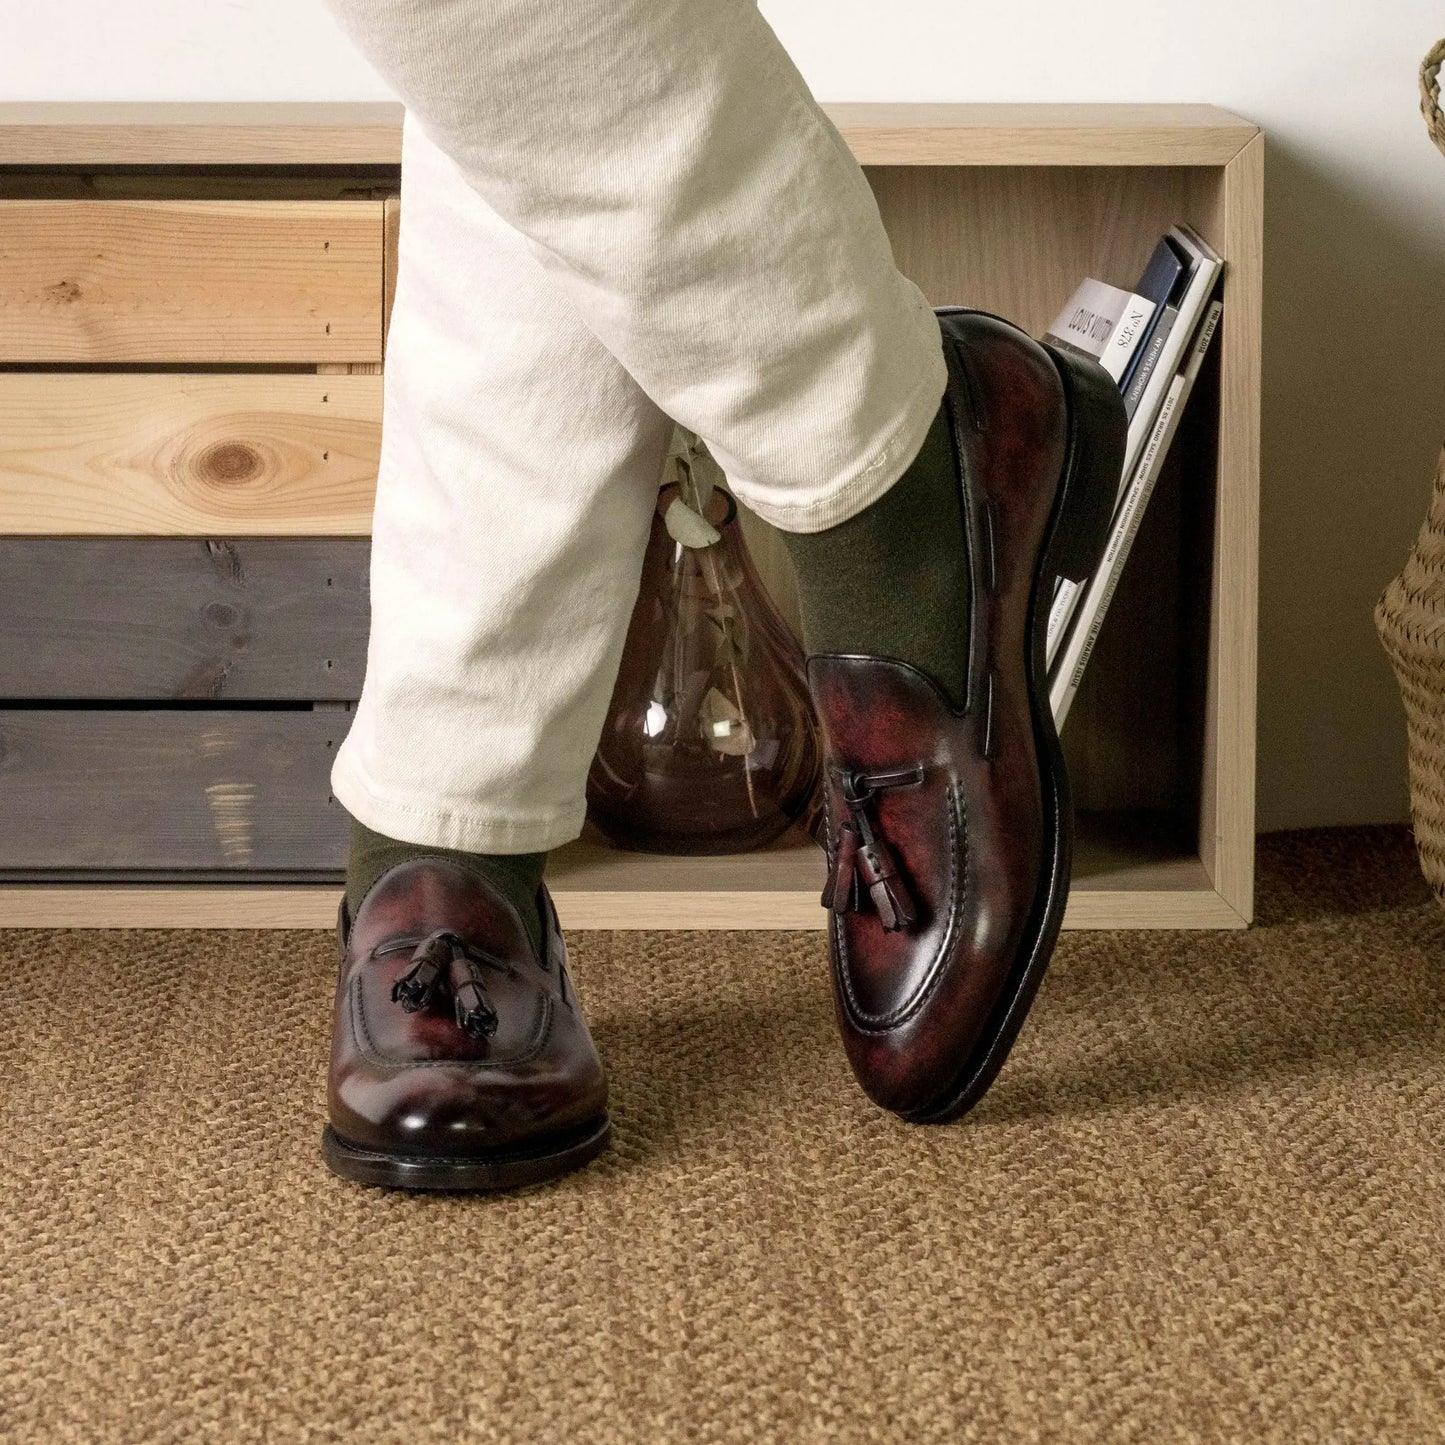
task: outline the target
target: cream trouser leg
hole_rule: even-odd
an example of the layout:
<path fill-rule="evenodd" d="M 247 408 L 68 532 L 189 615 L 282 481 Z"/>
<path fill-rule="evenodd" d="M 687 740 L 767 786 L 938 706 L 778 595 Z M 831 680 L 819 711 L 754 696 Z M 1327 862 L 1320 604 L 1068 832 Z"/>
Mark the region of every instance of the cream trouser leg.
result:
<path fill-rule="evenodd" d="M 387 355 L 382 459 L 374 524 L 371 641 L 363 697 L 331 778 L 339 801 L 370 828 L 408 841 L 480 852 L 541 851 L 574 837 L 582 824 L 584 779 L 612 690 L 672 416 L 707 440 L 741 499 L 782 530 L 817 531 L 847 519 L 887 490 L 921 446 L 945 384 L 937 323 L 919 291 L 897 272 L 866 181 L 750 0 L 576 0 L 330 0 L 342 22 L 406 103 L 400 271 Z"/>

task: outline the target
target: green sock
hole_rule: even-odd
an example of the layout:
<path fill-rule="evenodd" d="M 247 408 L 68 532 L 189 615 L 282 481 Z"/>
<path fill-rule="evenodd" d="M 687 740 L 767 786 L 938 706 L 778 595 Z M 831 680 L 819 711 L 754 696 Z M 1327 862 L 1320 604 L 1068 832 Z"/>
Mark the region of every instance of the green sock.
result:
<path fill-rule="evenodd" d="M 965 536 L 954 446 L 945 410 L 941 408 L 916 458 L 890 490 L 855 517 L 826 530 L 811 534 L 783 533 L 798 579 L 805 640 L 809 653 L 868 653 L 906 661 L 932 677 L 955 705 L 961 705 L 966 692 L 968 579 Z"/>
<path fill-rule="evenodd" d="M 354 919 L 363 897 L 381 875 L 396 865 L 416 858 L 437 857 L 459 864 L 483 880 L 515 906 L 539 955 L 542 950 L 542 925 L 536 901 L 546 859 L 546 853 L 506 855 L 475 854 L 400 841 L 377 834 L 353 818 L 350 856 L 347 869 L 346 896 L 348 914 Z"/>

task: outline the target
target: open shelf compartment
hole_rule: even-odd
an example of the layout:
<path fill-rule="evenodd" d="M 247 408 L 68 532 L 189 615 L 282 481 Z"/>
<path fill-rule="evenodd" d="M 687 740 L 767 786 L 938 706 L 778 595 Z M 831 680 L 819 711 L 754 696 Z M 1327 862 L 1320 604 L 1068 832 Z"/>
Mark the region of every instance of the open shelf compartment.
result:
<path fill-rule="evenodd" d="M 1255 126 L 1208 106 L 992 106 L 854 105 L 829 108 L 872 183 L 900 265 L 936 304 L 963 303 L 1004 314 L 1039 335 L 1084 275 L 1126 284 L 1139 273 L 1158 236 L 1179 220 L 1193 224 L 1226 258 L 1224 324 L 1126 569 L 1063 737 L 1080 817 L 1067 927 L 1241 927 L 1252 917 L 1263 142 Z M 400 111 L 391 107 L 139 107 L 89 115 L 86 107 L 0 107 L 0 167 L 148 167 L 184 186 L 183 166 L 227 167 L 261 195 L 269 182 L 291 197 L 311 170 L 320 195 L 335 189 L 338 166 L 354 168 L 370 187 L 395 177 Z M 798 834 L 761 853 L 728 858 L 663 858 L 620 852 L 590 837 L 557 852 L 549 873 L 563 919 L 572 928 L 821 928 L 822 854 Z M 76 883 L 0 887 L 0 926 L 330 926 L 338 893 L 334 883 Z M 754 526 L 749 533 L 760 569 L 787 616 L 797 617 L 786 557 L 777 540 Z M 359 496 L 342 532 L 364 531 L 370 496 Z M 324 532 L 303 516 L 279 530 Z"/>

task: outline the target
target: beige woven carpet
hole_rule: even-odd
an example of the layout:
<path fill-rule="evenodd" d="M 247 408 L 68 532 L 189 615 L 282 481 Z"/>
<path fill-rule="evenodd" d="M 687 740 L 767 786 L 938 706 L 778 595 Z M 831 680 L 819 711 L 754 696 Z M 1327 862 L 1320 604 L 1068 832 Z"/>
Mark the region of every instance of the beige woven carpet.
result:
<path fill-rule="evenodd" d="M 1265 841 L 1259 927 L 1238 935 L 1070 935 L 1024 1035 L 995 1091 L 964 1125 L 927 1131 L 892 1121 L 861 1101 L 834 1042 L 819 938 L 804 935 L 589 935 L 575 939 L 575 969 L 615 1082 L 616 1149 L 581 1176 L 519 1196 L 481 1200 L 390 1195 L 334 1181 L 317 1159 L 333 948 L 325 934 L 15 932 L 0 936 L 4 1178 L 0 1212 L 0 1436 L 15 1441 L 934 1441 L 1420 1441 L 1445 1431 L 1445 918 L 1427 898 L 1401 830 L 1349 830 Z"/>

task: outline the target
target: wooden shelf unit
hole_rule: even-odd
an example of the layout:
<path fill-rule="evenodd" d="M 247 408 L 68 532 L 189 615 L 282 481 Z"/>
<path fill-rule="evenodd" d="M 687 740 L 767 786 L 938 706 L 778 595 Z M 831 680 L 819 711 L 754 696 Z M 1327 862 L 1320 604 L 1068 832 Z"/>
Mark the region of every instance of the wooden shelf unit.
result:
<path fill-rule="evenodd" d="M 0 105 L 0 250 L 42 259 L 25 286 L 0 283 L 0 549 L 53 537 L 336 538 L 366 535 L 381 417 L 378 366 L 395 267 L 400 108 L 384 105 Z M 1136 275 L 1158 235 L 1180 219 L 1193 223 L 1227 259 L 1224 330 L 1149 513 L 1064 736 L 1080 810 L 1079 849 L 1066 927 L 1241 927 L 1252 917 L 1263 188 L 1263 139 L 1254 125 L 1210 106 L 990 106 L 889 104 L 828 107 L 871 180 L 900 265 L 936 304 L 962 302 L 1006 314 L 1038 334 L 1084 274 L 1126 283 Z M 821 855 L 796 836 L 763 853 L 724 859 L 649 858 L 584 840 L 555 855 L 550 873 L 563 921 L 573 927 L 818 928 Z M 0 883 L 0 926 L 329 927 L 337 884 L 70 880 L 52 867 L 35 874 L 60 881 Z M 197 317 L 146 315 L 155 290 L 111 274 L 109 304 L 88 314 L 46 270 L 98 234 L 139 248 L 137 274 L 168 264 L 204 305 L 231 306 L 246 324 L 218 328 Z M 759 564 L 787 612 L 796 607 L 781 547 L 751 528 Z M 234 444 L 230 416 L 277 418 L 255 446 Z M 317 286 L 345 327 L 307 336 Z M 145 253 L 145 237 L 177 233 L 193 239 L 180 258 Z M 342 238 L 319 274 L 312 240 Z M 0 791 L 8 763 L 0 715 Z M 0 710 L 13 705 L 0 670 Z M 29 247 L 4 246 L 28 227 Z M 138 425 L 154 406 L 165 424 Z"/>

